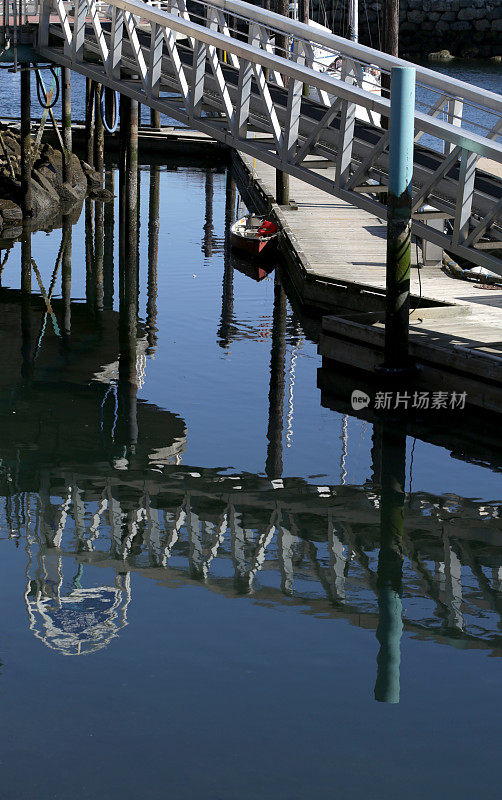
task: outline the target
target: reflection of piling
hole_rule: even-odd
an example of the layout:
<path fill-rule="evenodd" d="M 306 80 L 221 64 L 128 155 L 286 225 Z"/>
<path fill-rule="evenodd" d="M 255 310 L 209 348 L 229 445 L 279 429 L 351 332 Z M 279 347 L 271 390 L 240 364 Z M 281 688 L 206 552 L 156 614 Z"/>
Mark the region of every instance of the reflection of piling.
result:
<path fill-rule="evenodd" d="M 32 271 L 31 260 L 31 235 L 29 231 L 25 230 L 21 244 L 21 303 L 22 359 L 22 368 L 21 373 L 24 378 L 29 378 L 32 373 L 31 340 L 31 275 Z"/>
<path fill-rule="evenodd" d="M 222 306 L 219 332 L 219 345 L 224 348 L 228 347 L 230 343 L 230 333 L 233 317 L 234 300 L 233 283 L 233 276 L 234 270 L 231 261 L 230 226 L 234 221 L 236 197 L 236 185 L 230 164 L 227 169 L 226 182 L 225 229 L 224 269 L 222 291 Z"/>
<path fill-rule="evenodd" d="M 72 183 L 71 167 L 72 141 L 71 98 L 71 72 L 69 68 L 63 67 L 61 71 L 62 105 L 62 136 L 64 149 L 63 156 L 63 181 Z"/>
<path fill-rule="evenodd" d="M 85 124 L 86 146 L 86 161 L 90 166 L 94 166 L 94 82 L 90 78 L 86 78 L 86 110 Z"/>
<path fill-rule="evenodd" d="M 103 275 L 104 261 L 104 202 L 97 200 L 95 202 L 95 237 L 94 260 L 94 271 L 95 293 L 96 310 L 102 313 L 104 304 L 103 297 L 103 287 L 104 279 Z"/>
<path fill-rule="evenodd" d="M 32 203 L 32 189 L 31 176 L 32 164 L 31 141 L 31 82 L 30 78 L 31 74 L 29 62 L 21 71 L 20 77 L 21 89 L 21 189 L 23 215 L 26 217 L 31 217 L 33 212 Z"/>
<path fill-rule="evenodd" d="M 63 343 L 68 346 L 71 330 L 71 262 L 72 240 L 72 227 L 71 222 L 68 216 L 64 214 L 62 225 L 63 238 L 65 242 L 64 250 L 62 258 L 62 271 L 61 284 L 63 307 Z"/>
<path fill-rule="evenodd" d="M 147 354 L 151 355 L 155 352 L 157 341 L 157 327 L 156 323 L 157 313 L 157 277 L 159 234 L 160 221 L 159 217 L 160 207 L 160 167 L 151 165 L 150 172 L 149 212 L 148 235 L 148 289 L 146 313 L 146 322 L 148 342 Z"/>
<path fill-rule="evenodd" d="M 94 227 L 92 209 L 93 202 L 90 198 L 86 198 L 84 202 L 85 230 L 85 255 L 86 277 L 85 287 L 86 289 L 86 304 L 93 314 L 95 312 L 96 298 L 94 276 Z"/>
<path fill-rule="evenodd" d="M 281 478 L 283 466 L 282 457 L 283 413 L 284 403 L 285 377 L 286 335 L 287 307 L 285 291 L 276 275 L 274 287 L 274 301 L 271 348 L 269 398 L 269 415 L 267 436 L 268 440 L 267 454 L 265 470 L 267 477 L 271 480 Z"/>
<path fill-rule="evenodd" d="M 213 227 L 213 205 L 214 183 L 213 171 L 210 169 L 206 171 L 205 192 L 205 212 L 204 235 L 204 243 L 203 252 L 206 257 L 210 257 L 212 253 Z"/>
<path fill-rule="evenodd" d="M 382 427 L 380 421 L 374 421 L 373 426 L 372 442 L 371 453 L 372 481 L 375 487 L 380 486 L 381 482 L 382 456 L 381 450 L 382 440 Z"/>
<path fill-rule="evenodd" d="M 99 176 L 102 187 L 103 182 L 104 164 L 104 126 L 100 109 L 100 102 L 101 84 L 95 84 L 95 90 L 94 94 L 95 100 L 95 108 L 94 112 L 95 122 L 95 140 L 94 145 L 95 149 L 94 156 L 94 167 Z"/>
<path fill-rule="evenodd" d="M 121 137 L 119 208 L 119 336 L 120 353 L 119 357 L 118 410 L 118 440 L 129 452 L 133 451 L 137 440 L 136 396 L 137 392 L 137 334 L 138 284 L 137 261 L 138 239 L 138 103 L 122 96 L 120 109 Z"/>
<path fill-rule="evenodd" d="M 405 495 L 406 427 L 398 422 L 382 424 L 381 454 L 382 459 L 380 524 L 381 528 L 381 543 L 379 556 L 377 585 L 378 589 L 379 621 L 376 633 L 380 646 L 377 662 L 377 677 L 375 687 L 375 699 L 381 702 L 398 703 L 400 694 L 400 642 L 403 628 L 401 595 L 402 586 L 404 503 Z"/>
<path fill-rule="evenodd" d="M 104 309 L 113 309 L 114 279 L 114 260 L 113 256 L 114 250 L 114 201 L 112 200 L 104 204 L 104 229 L 103 262 L 103 291 Z M 114 196 L 114 172 L 110 167 L 105 174 L 105 188 Z"/>

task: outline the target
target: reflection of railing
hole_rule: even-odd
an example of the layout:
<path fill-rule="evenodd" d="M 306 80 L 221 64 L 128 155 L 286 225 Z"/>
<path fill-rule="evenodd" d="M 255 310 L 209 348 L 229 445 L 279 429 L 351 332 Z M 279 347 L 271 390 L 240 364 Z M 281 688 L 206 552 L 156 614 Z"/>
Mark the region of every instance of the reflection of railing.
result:
<path fill-rule="evenodd" d="M 177 469 L 165 475 L 144 479 L 74 475 L 70 486 L 62 475 L 48 471 L 37 494 L 17 493 L 8 497 L 2 510 L 10 537 L 24 536 L 37 543 L 41 554 L 52 552 L 71 555 L 81 562 L 143 572 L 168 585 L 182 576 L 204 581 L 210 589 L 227 594 L 252 593 L 257 599 L 292 603 L 317 614 L 345 617 L 358 626 L 376 627 L 378 615 L 377 565 L 380 541 L 379 494 L 372 486 L 311 486 L 295 479 L 275 488 L 266 480 L 251 476 L 222 477 L 216 474 Z M 403 543 L 403 617 L 405 630 L 440 641 L 462 640 L 466 647 L 487 647 L 502 655 L 501 623 L 502 603 L 502 528 L 498 507 L 454 497 L 440 498 L 420 492 L 407 498 Z M 213 571 L 215 560 L 228 564 Z M 216 576 L 233 574 L 233 579 Z M 9 485 L 15 486 L 14 474 Z"/>

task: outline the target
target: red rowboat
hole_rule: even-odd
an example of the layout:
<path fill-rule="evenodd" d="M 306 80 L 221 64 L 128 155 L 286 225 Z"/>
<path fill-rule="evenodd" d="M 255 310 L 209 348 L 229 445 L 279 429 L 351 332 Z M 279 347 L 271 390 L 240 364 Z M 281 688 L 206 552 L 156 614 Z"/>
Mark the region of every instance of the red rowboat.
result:
<path fill-rule="evenodd" d="M 249 214 L 236 221 L 230 228 L 230 238 L 231 246 L 250 255 L 257 256 L 261 256 L 266 247 L 270 251 L 276 246 L 278 238 L 278 233 L 276 225 L 265 218 L 253 214 Z"/>

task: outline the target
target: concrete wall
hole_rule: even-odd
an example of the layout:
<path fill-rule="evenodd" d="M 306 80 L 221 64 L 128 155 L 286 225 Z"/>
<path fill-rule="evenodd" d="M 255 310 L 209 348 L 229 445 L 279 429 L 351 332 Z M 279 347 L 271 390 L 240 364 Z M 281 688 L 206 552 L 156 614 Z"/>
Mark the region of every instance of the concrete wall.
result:
<path fill-rule="evenodd" d="M 414 57 L 425 56 L 431 52 L 447 49 L 455 56 L 466 57 L 485 57 L 502 56 L 502 0 L 400 0 L 400 55 Z M 359 22 L 360 42 L 380 49 L 379 36 L 382 25 L 382 4 L 377 0 L 360 0 Z M 347 35 L 347 0 L 333 3 L 325 0 L 320 9 L 328 8 L 328 22 L 336 34 Z M 310 0 L 314 11 L 313 18 L 323 23 L 324 9 L 318 19 L 319 0 Z"/>

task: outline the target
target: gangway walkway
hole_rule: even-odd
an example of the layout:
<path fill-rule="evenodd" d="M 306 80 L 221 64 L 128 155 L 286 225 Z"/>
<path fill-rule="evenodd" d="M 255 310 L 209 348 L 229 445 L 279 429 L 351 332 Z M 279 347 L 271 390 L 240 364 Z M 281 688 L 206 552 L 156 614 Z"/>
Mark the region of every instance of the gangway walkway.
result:
<path fill-rule="evenodd" d="M 39 55 L 79 72 L 224 143 L 381 218 L 386 217 L 385 196 L 387 188 L 390 100 L 381 95 L 377 80 L 404 61 L 237 0 L 198 0 L 187 7 L 184 0 L 146 3 L 135 0 L 112 0 L 104 4 L 93 0 L 40 0 L 36 15 L 31 18 L 37 29 Z M 502 96 L 416 65 L 417 88 L 413 192 L 413 228 L 415 235 L 474 263 L 502 274 L 502 181 L 499 176 L 502 163 Z M 495 175 L 478 168 L 480 156 L 493 162 Z M 326 72 L 323 65 L 333 55 L 333 67 Z M 282 45 L 283 56 L 275 52 Z"/>

